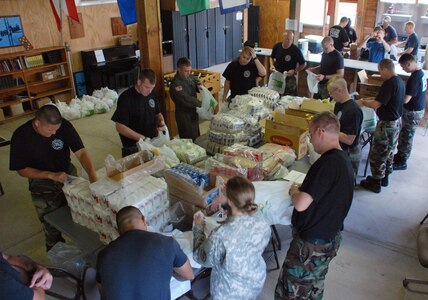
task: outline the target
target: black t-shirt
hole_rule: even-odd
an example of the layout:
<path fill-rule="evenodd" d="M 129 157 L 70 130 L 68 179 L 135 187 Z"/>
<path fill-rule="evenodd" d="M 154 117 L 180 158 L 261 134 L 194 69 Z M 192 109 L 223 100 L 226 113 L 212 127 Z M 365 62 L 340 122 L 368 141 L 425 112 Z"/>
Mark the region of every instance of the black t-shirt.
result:
<path fill-rule="evenodd" d="M 340 131 L 346 134 L 351 135 L 357 135 L 352 145 L 348 145 L 344 143 L 340 142 L 340 146 L 344 151 L 350 147 L 355 147 L 359 142 L 359 136 L 361 131 L 361 127 L 363 119 L 363 114 L 362 110 L 358 104 L 351 99 L 343 103 L 335 103 L 334 113 L 338 118 L 340 122 Z"/>
<path fill-rule="evenodd" d="M 20 273 L 11 266 L 8 261 L 3 258 L 3 255 L 0 251 L 0 298 L 10 300 L 32 300 L 34 293 L 32 289 L 22 283 Z"/>
<path fill-rule="evenodd" d="M 184 254 L 179 245 L 172 237 L 168 237 L 155 233 L 139 230 L 132 230 L 127 232 L 116 240 L 112 242 L 98 255 L 97 264 L 97 281 L 102 284 L 103 299 L 107 300 L 126 299 L 149 299 L 170 300 L 170 281 L 174 268 L 182 267 L 187 260 L 187 256 Z"/>
<path fill-rule="evenodd" d="M 343 230 L 343 222 L 348 213 L 353 199 L 354 179 L 354 172 L 347 153 L 341 150 L 335 149 L 326 152 L 312 165 L 305 178 L 299 190 L 309 194 L 314 200 L 305 211 L 299 212 L 294 209 L 292 217 L 292 223 L 294 228 L 301 238 L 306 239 L 322 239 L 327 240 L 333 238 L 339 231 Z"/>
<path fill-rule="evenodd" d="M 409 102 L 404 104 L 404 108 L 411 111 L 419 111 L 425 109 L 426 102 L 427 80 L 422 70 L 418 70 L 413 72 L 407 81 L 405 94 L 412 96 Z"/>
<path fill-rule="evenodd" d="M 284 49 L 281 42 L 280 43 L 275 44 L 272 50 L 271 58 L 275 60 L 274 66 L 277 71 L 282 72 L 291 70 L 296 68 L 297 64 L 302 65 L 306 62 L 299 48 L 293 44 L 288 48 Z"/>
<path fill-rule="evenodd" d="M 352 27 L 345 27 L 345 29 L 349 38 L 349 41 L 353 43 L 355 43 L 357 39 L 357 34 L 354 28 Z"/>
<path fill-rule="evenodd" d="M 147 96 L 144 96 L 138 92 L 134 86 L 121 94 L 118 100 L 117 108 L 111 119 L 112 121 L 120 123 L 141 134 L 147 137 L 152 138 L 158 136 L 156 120 L 155 116 L 161 112 L 159 103 L 154 92 L 153 92 Z M 135 146 L 136 141 L 119 134 L 121 140 L 124 147 L 131 146 Z"/>
<path fill-rule="evenodd" d="M 345 29 L 339 25 L 334 25 L 336 26 L 331 27 L 329 32 L 329 36 L 333 38 L 334 42 L 334 46 L 338 51 L 342 51 L 344 47 L 343 43 L 349 42 L 349 38 Z"/>
<path fill-rule="evenodd" d="M 244 66 L 240 64 L 238 60 L 234 60 L 228 65 L 222 75 L 225 79 L 230 81 L 230 85 L 231 95 L 232 98 L 237 95 L 241 95 L 248 94 L 248 90 L 256 86 L 256 78 L 259 77 L 258 71 L 254 61 L 250 61 L 249 63 Z"/>
<path fill-rule="evenodd" d="M 344 61 L 343 57 L 340 53 L 340 52 L 335 49 L 329 53 L 323 52 L 322 55 L 320 65 L 320 72 L 318 73 L 325 75 L 329 75 L 336 74 L 338 69 L 344 69 Z M 321 81 L 323 83 L 328 81 L 329 80 L 325 79 Z"/>
<path fill-rule="evenodd" d="M 375 99 L 382 104 L 376 111 L 377 114 L 380 120 L 385 121 L 394 121 L 400 118 L 402 114 L 404 98 L 405 94 L 405 88 L 403 80 L 398 76 L 396 75 L 385 81 L 382 85 L 378 94 Z"/>
<path fill-rule="evenodd" d="M 60 128 L 50 137 L 43 137 L 35 131 L 32 125 L 32 120 L 30 120 L 15 130 L 11 140 L 10 161 L 10 170 L 20 170 L 28 167 L 46 171 L 57 172 L 68 172 L 70 165 L 70 149 L 74 152 L 84 148 L 81 138 L 71 123 L 63 118 Z"/>

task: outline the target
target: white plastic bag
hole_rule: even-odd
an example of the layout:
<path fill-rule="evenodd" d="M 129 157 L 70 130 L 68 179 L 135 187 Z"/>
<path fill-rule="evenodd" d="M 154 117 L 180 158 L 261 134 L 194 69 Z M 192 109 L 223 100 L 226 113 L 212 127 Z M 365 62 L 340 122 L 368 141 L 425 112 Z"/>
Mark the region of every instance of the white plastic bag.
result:
<path fill-rule="evenodd" d="M 309 91 L 314 94 L 318 93 L 318 84 L 317 75 L 314 73 L 308 70 L 306 70 L 307 74 L 307 83 Z"/>
<path fill-rule="evenodd" d="M 197 108 L 197 112 L 200 118 L 204 120 L 210 120 L 212 119 L 214 115 L 214 111 L 218 103 L 217 102 L 214 98 L 209 90 L 203 86 L 201 88 L 202 100 L 202 104 L 200 108 Z"/>
<path fill-rule="evenodd" d="M 167 143 L 170 139 L 169 131 L 166 125 L 161 130 L 159 130 L 158 136 L 153 138 L 149 141 L 153 146 L 157 147 L 161 147 Z"/>
<path fill-rule="evenodd" d="M 283 94 L 285 89 L 286 83 L 284 74 L 280 72 L 276 71 L 270 75 L 268 84 L 268 88 L 272 90 L 276 91 L 280 94 Z"/>

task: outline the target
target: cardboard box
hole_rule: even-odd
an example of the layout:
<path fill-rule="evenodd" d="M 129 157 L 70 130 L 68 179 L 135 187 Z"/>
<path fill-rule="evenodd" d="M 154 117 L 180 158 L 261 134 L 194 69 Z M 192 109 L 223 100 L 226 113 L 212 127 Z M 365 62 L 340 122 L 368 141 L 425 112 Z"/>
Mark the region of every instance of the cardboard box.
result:
<path fill-rule="evenodd" d="M 335 103 L 333 102 L 324 102 L 314 99 L 308 99 L 303 101 L 301 105 L 300 110 L 316 113 L 320 112 L 327 111 L 333 112 L 334 110 Z"/>
<path fill-rule="evenodd" d="M 71 100 L 73 98 L 71 93 L 63 93 L 54 95 L 53 96 L 55 104 L 57 101 L 69 103 Z"/>
<path fill-rule="evenodd" d="M 46 97 L 39 99 L 34 102 L 35 108 L 37 108 L 38 109 L 47 104 L 52 103 L 50 98 Z"/>
<path fill-rule="evenodd" d="M 362 97 L 376 97 L 378 94 L 380 89 L 380 85 L 374 84 L 370 84 L 358 83 L 359 89 L 359 95 Z"/>
<path fill-rule="evenodd" d="M 20 115 L 24 113 L 24 111 L 22 103 L 18 103 L 16 104 L 10 105 L 11 114 L 12 116 L 16 116 Z"/>
<path fill-rule="evenodd" d="M 307 119 L 296 116 L 285 114 L 278 112 L 274 112 L 274 121 L 270 120 L 266 120 L 265 135 L 265 141 L 271 143 L 289 146 L 296 152 L 297 160 L 299 160 L 306 155 L 307 151 L 307 144 L 306 137 L 308 133 L 308 124 L 309 124 Z"/>
<path fill-rule="evenodd" d="M 219 195 L 219 190 L 214 184 L 212 176 L 211 181 L 212 185 L 207 190 L 201 190 L 201 188 L 190 183 L 180 178 L 169 173 L 165 172 L 164 177 L 167 183 L 168 187 L 168 192 L 171 205 L 172 204 L 179 201 L 186 202 L 201 208 L 207 207 L 209 203 L 211 203 L 213 199 Z"/>
<path fill-rule="evenodd" d="M 44 81 L 46 81 L 54 79 L 58 77 L 59 77 L 59 72 L 56 70 L 52 70 L 54 71 L 50 71 L 41 73 L 42 79 Z"/>

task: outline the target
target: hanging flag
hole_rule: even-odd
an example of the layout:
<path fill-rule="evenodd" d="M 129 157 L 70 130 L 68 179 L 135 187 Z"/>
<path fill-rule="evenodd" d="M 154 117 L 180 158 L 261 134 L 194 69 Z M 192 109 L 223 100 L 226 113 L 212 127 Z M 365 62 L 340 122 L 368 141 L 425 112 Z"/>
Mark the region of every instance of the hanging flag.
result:
<path fill-rule="evenodd" d="M 180 15 L 184 16 L 196 13 L 204 10 L 208 10 L 210 7 L 210 1 L 208 0 L 177 0 L 177 5 L 179 9 Z"/>
<path fill-rule="evenodd" d="M 57 25 L 58 30 L 61 31 L 61 19 L 60 17 L 61 13 L 60 9 L 61 10 L 68 16 L 72 19 L 78 22 L 79 22 L 78 14 L 74 0 L 50 0 L 50 2 L 53 12 Z"/>
<path fill-rule="evenodd" d="M 249 0 L 219 0 L 221 14 L 232 13 L 230 12 L 239 11 L 249 7 Z"/>
<path fill-rule="evenodd" d="M 132 24 L 137 23 L 136 5 L 136 1 L 134 0 L 117 0 L 122 20 L 125 25 L 129 25 Z"/>

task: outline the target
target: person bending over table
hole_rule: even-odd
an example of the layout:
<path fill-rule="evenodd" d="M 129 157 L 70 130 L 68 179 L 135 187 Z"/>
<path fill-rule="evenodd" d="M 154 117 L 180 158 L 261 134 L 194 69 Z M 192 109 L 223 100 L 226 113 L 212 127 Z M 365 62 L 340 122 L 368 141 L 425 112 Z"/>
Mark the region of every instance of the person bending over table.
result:
<path fill-rule="evenodd" d="M 174 271 L 187 281 L 195 278 L 189 261 L 177 242 L 171 237 L 147 231 L 147 225 L 145 219 L 140 210 L 132 206 L 128 206 L 121 209 L 116 216 L 116 220 L 120 236 L 103 249 L 99 254 L 97 260 L 97 279 L 102 297 L 106 300 L 129 299 L 149 299 L 170 300 L 170 281 Z"/>
<path fill-rule="evenodd" d="M 334 44 L 333 38 L 328 36 L 323 38 L 322 42 L 322 46 L 324 50 L 321 58 L 320 65 L 316 67 L 309 68 L 308 70 L 312 72 L 318 71 L 317 80 L 319 81 L 318 86 L 318 94 L 314 95 L 314 98 L 327 99 L 329 95 L 327 88 L 327 84 L 328 80 L 336 76 L 343 77 L 344 75 L 344 61 L 343 57 L 340 52 L 335 49 Z"/>
<path fill-rule="evenodd" d="M 284 95 L 297 95 L 297 87 L 296 76 L 299 71 L 303 70 L 306 66 L 306 62 L 301 51 L 297 46 L 293 44 L 294 34 L 291 30 L 283 34 L 283 41 L 278 43 L 274 45 L 270 59 L 271 71 L 277 71 L 283 73 L 286 78 L 286 83 L 284 93 Z"/>
<path fill-rule="evenodd" d="M 238 59 L 231 62 L 226 68 L 222 75 L 226 79 L 224 84 L 223 99 L 224 102 L 232 100 L 231 99 L 238 95 L 242 95 L 247 94 L 250 89 L 257 86 L 257 79 L 266 75 L 266 69 L 257 57 L 255 50 L 252 48 L 247 46 L 242 48 L 242 50 Z M 227 97 L 230 89 L 231 95 Z"/>
<path fill-rule="evenodd" d="M 138 78 L 135 85 L 122 93 L 119 97 L 116 110 L 111 119 L 115 123 L 116 129 L 119 134 L 122 144 L 122 157 L 138 152 L 136 144 L 139 140 L 147 138 L 152 138 L 156 137 L 165 125 L 164 118 L 161 112 L 159 103 L 153 90 L 156 83 L 156 76 L 153 70 L 149 69 L 139 70 Z"/>
<path fill-rule="evenodd" d="M 322 299 L 324 290 L 324 282 L 330 261 L 336 256 L 342 240 L 341 232 L 353 199 L 354 177 L 352 165 L 347 154 L 341 150 L 339 142 L 339 121 L 335 115 L 329 112 L 321 112 L 312 118 L 309 125 L 310 140 L 316 152 L 320 153 L 321 157 L 311 166 L 301 186 L 293 184 L 290 189 L 290 194 L 294 208 L 292 216 L 293 237 L 278 279 L 275 291 L 275 299 Z"/>
<path fill-rule="evenodd" d="M 214 230 L 207 239 L 204 233 L 204 221 L 202 216 L 195 215 L 193 232 L 194 236 L 194 259 L 204 266 L 212 268 L 211 279 L 211 295 L 213 299 L 236 299 L 243 300 L 256 298 L 262 290 L 266 276 L 266 266 L 262 254 L 270 239 L 271 231 L 269 225 L 265 222 L 254 201 L 255 197 L 255 189 L 252 183 L 245 178 L 237 176 L 227 180 L 226 191 L 228 211 L 228 216 L 225 222 Z"/>
<path fill-rule="evenodd" d="M 44 290 L 50 289 L 53 279 L 53 278 L 47 268 L 24 256 L 17 256 L 7 255 L 0 252 L 0 298 L 10 300 L 41 300 L 45 299 L 45 294 Z"/>
<path fill-rule="evenodd" d="M 361 158 L 361 153 L 360 136 L 363 117 L 363 112 L 359 105 L 353 100 L 349 94 L 345 79 L 338 77 L 334 77 L 328 81 L 327 88 L 331 97 L 336 101 L 334 109 L 334 113 L 340 121 L 340 127 L 339 140 L 341 149 L 348 153 L 350 159 L 353 167 L 355 176 L 357 175 Z"/>
<path fill-rule="evenodd" d="M 68 178 L 67 174 L 76 175 L 76 167 L 71 163 L 70 150 L 72 150 L 87 173 L 91 182 L 97 181 L 95 169 L 78 133 L 70 122 L 62 118 L 59 109 L 53 104 L 49 104 L 40 108 L 36 113 L 35 118 L 22 125 L 14 132 L 11 140 L 10 161 L 10 170 L 15 170 L 20 176 L 28 178 L 32 200 L 44 229 L 47 252 L 59 241 L 65 242 L 60 232 L 44 220 L 45 215 L 68 204 L 62 190 L 63 184 Z"/>
<path fill-rule="evenodd" d="M 196 108 L 201 106 L 202 102 L 198 100 L 197 95 L 202 85 L 202 83 L 191 74 L 192 70 L 192 65 L 190 60 L 186 57 L 178 58 L 177 65 L 177 71 L 170 85 L 170 93 L 172 101 L 175 103 L 175 114 L 177 126 L 180 138 L 192 139 L 194 141 L 200 136 L 199 121 L 199 117 Z"/>

